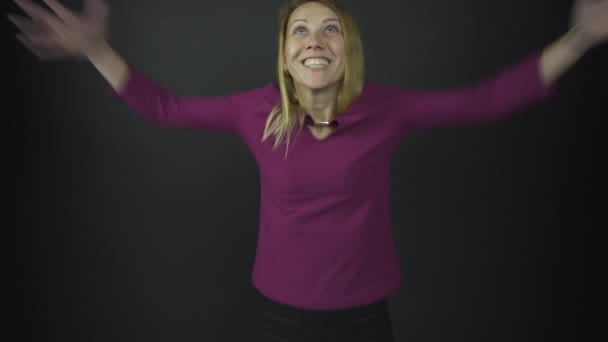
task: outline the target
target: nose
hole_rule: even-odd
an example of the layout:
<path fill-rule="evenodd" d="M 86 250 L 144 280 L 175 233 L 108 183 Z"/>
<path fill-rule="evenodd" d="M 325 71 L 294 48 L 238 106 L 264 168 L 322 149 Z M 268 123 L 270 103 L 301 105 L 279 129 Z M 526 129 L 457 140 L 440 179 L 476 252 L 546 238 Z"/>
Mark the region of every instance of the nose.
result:
<path fill-rule="evenodd" d="M 310 34 L 308 39 L 306 48 L 314 50 L 323 49 L 325 45 L 324 42 L 322 35 L 318 33 L 314 33 Z"/>

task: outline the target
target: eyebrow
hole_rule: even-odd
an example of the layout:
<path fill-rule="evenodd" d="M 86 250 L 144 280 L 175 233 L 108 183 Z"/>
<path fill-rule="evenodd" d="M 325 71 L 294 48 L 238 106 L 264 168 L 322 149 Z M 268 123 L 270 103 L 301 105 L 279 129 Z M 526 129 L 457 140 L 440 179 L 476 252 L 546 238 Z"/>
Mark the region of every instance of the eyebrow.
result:
<path fill-rule="evenodd" d="M 297 19 L 293 21 L 289 26 L 290 27 L 295 23 L 300 21 L 303 22 L 308 23 L 308 20 L 304 19 Z M 336 18 L 328 18 L 324 20 L 323 19 L 323 23 L 329 22 L 330 21 L 334 21 L 338 22 L 340 21 Z"/>

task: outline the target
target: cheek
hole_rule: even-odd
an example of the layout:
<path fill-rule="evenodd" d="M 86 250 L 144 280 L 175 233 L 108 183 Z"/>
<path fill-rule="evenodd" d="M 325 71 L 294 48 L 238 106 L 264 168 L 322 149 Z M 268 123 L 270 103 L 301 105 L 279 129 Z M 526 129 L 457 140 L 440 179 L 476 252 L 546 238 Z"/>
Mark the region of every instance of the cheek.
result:
<path fill-rule="evenodd" d="M 285 55 L 293 57 L 296 52 L 298 51 L 298 47 L 299 45 L 297 41 L 293 39 L 286 39 L 284 47 Z"/>
<path fill-rule="evenodd" d="M 345 56 L 345 46 L 343 41 L 341 40 L 337 41 L 335 41 L 332 45 L 332 49 L 334 53 L 336 56 L 337 57 L 343 60 L 344 60 Z"/>
<path fill-rule="evenodd" d="M 341 41 L 339 46 L 339 50 L 342 57 L 346 56 L 345 55 L 345 45 L 343 41 Z"/>
<path fill-rule="evenodd" d="M 285 61 L 289 66 L 295 62 L 293 61 L 296 56 L 296 51 L 293 47 L 293 46 L 286 45 L 285 47 L 285 51 L 284 55 Z"/>
<path fill-rule="evenodd" d="M 286 46 L 284 55 L 287 61 L 289 61 L 294 58 L 293 57 L 294 53 L 292 48 L 290 46 Z"/>

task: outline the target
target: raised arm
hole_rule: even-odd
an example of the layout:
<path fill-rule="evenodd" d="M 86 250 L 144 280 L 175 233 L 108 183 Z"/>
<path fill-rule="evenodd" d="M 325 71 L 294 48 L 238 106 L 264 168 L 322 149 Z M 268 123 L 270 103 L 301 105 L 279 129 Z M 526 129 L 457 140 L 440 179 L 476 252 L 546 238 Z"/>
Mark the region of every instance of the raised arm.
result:
<path fill-rule="evenodd" d="M 577 0 L 572 7 L 571 15 L 570 30 L 565 34 L 544 49 L 540 64 L 541 76 L 545 85 L 549 86 L 558 79 L 574 64 L 585 54 L 594 47 L 607 41 L 608 39 L 608 0 Z"/>
<path fill-rule="evenodd" d="M 128 72 L 128 66 L 124 59 L 111 48 L 107 41 L 109 8 L 106 2 L 102 0 L 85 0 L 83 13 L 76 13 L 68 9 L 56 0 L 43 0 L 53 12 L 51 12 L 29 0 L 14 0 L 30 18 L 10 14 L 8 17 L 22 32 L 16 36 L 26 47 L 42 60 L 79 59 L 88 59 L 112 87 L 115 91 L 120 91 L 124 85 Z"/>
<path fill-rule="evenodd" d="M 76 13 L 68 9 L 56 0 L 44 0 L 51 11 L 28 0 L 14 0 L 28 14 L 30 18 L 9 14 L 9 19 L 22 31 L 16 37 L 38 57 L 43 60 L 76 59 L 90 61 L 108 83 L 112 94 L 120 98 L 132 109 L 143 116 L 163 125 L 186 126 L 239 134 L 239 114 L 254 107 L 259 94 L 253 91 L 213 97 L 195 97 L 177 96 L 167 89 L 146 76 L 123 59 L 107 42 L 109 8 L 105 0 L 85 0 L 84 13 Z"/>
<path fill-rule="evenodd" d="M 523 60 L 506 68 L 489 78 L 467 87 L 426 91 L 418 91 L 407 89 L 395 92 L 393 103 L 399 122 L 409 128 L 423 128 L 441 125 L 482 122 L 499 120 L 539 103 L 557 94 L 558 87 L 556 81 L 586 53 L 594 47 L 605 42 L 608 38 L 608 0 L 577 0 L 572 9 L 571 29 L 557 40 Z"/>

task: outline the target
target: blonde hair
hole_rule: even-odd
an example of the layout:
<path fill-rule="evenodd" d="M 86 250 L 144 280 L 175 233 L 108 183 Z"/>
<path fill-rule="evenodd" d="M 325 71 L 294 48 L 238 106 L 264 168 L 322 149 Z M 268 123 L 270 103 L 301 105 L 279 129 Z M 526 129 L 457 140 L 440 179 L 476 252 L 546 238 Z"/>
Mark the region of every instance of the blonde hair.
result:
<path fill-rule="evenodd" d="M 345 47 L 345 70 L 341 88 L 338 94 L 337 105 L 337 115 L 340 115 L 346 111 L 352 102 L 356 100 L 362 92 L 364 84 L 364 58 L 362 42 L 359 31 L 353 18 L 336 0 L 292 0 L 281 8 L 279 15 L 279 33 L 277 70 L 278 80 L 281 96 L 281 103 L 274 106 L 267 119 L 262 139 L 263 142 L 271 135 L 275 136 L 274 150 L 286 139 L 286 157 L 293 128 L 298 124 L 301 130 L 303 126 L 305 118 L 302 114 L 303 110 L 300 106 L 296 95 L 294 81 L 284 67 L 285 60 L 284 55 L 285 42 L 287 34 L 287 24 L 292 13 L 300 6 L 309 2 L 317 2 L 330 8 L 336 13 L 341 24 Z"/>

